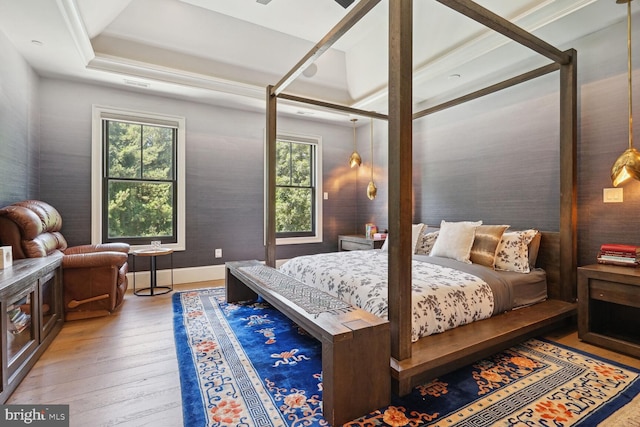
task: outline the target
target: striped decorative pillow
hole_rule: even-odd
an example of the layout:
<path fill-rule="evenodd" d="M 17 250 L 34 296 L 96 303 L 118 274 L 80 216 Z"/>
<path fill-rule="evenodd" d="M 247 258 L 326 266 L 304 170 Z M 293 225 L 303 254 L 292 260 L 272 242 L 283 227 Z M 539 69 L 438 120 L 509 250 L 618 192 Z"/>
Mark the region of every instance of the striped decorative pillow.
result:
<path fill-rule="evenodd" d="M 476 229 L 474 242 L 470 254 L 470 259 L 472 263 L 486 266 L 494 269 L 496 253 L 502 237 L 505 231 L 510 226 L 506 225 L 481 225 Z"/>

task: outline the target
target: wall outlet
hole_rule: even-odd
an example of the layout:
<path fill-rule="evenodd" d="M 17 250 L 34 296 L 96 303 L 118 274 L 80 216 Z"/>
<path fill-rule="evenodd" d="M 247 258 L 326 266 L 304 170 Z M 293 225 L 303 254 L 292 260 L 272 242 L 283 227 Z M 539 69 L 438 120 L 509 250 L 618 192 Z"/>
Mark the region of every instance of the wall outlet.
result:
<path fill-rule="evenodd" d="M 215 258 L 222 258 L 222 249 L 215 249 Z"/>

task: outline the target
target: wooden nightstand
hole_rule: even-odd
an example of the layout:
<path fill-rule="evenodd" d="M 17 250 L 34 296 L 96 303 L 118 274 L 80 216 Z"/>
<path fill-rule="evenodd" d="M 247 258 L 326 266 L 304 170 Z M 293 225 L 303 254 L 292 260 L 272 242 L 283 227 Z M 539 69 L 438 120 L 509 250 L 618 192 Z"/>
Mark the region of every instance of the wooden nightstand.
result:
<path fill-rule="evenodd" d="M 384 243 L 385 239 L 368 239 L 363 235 L 338 235 L 338 250 L 342 251 L 363 250 L 380 249 Z"/>
<path fill-rule="evenodd" d="M 599 264 L 578 267 L 578 337 L 584 341 L 640 358 L 640 269 Z"/>

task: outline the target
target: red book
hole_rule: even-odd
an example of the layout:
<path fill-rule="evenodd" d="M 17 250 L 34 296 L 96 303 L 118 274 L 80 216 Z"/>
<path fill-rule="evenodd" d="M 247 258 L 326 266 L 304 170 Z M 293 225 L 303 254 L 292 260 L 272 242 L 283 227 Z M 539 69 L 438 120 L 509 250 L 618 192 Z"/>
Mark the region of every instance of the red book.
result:
<path fill-rule="evenodd" d="M 600 250 L 603 252 L 631 253 L 635 255 L 640 253 L 640 247 L 635 245 L 623 244 L 602 244 Z"/>

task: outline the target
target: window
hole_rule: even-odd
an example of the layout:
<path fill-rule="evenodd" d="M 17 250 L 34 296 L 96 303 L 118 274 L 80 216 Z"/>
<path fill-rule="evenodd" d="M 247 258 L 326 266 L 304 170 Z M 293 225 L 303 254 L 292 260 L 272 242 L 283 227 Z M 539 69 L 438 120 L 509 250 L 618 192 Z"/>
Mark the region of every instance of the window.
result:
<path fill-rule="evenodd" d="M 278 133 L 276 144 L 276 233 L 277 243 L 284 244 L 322 242 L 322 202 L 320 138 L 286 133 Z"/>
<path fill-rule="evenodd" d="M 93 234 L 94 243 L 119 241 L 138 246 L 149 245 L 152 240 L 160 240 L 164 246 L 184 250 L 184 119 L 141 113 L 94 107 Z"/>

